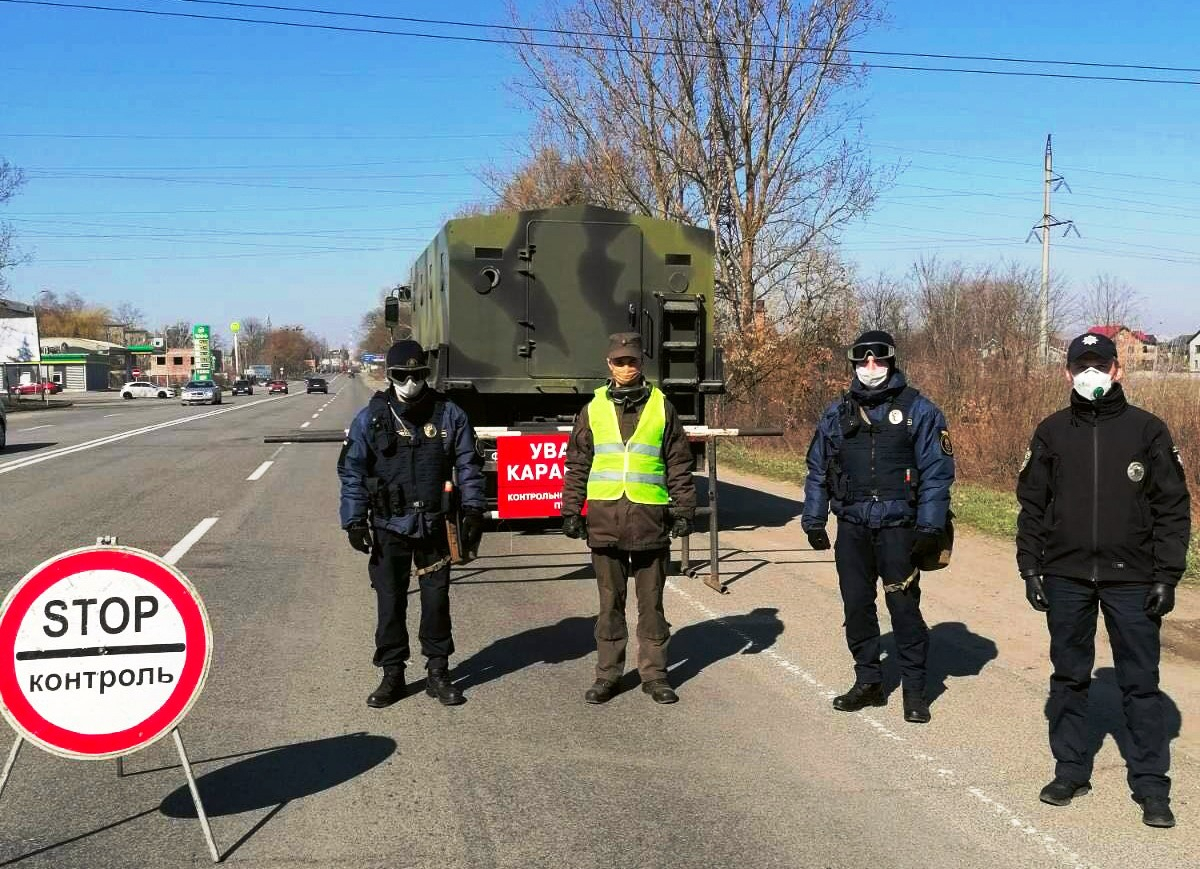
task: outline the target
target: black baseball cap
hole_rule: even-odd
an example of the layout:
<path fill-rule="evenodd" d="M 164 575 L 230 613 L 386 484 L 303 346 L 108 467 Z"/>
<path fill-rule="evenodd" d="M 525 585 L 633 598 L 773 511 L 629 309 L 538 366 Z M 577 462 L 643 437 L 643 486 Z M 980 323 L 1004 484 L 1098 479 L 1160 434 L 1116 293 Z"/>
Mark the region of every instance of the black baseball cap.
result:
<path fill-rule="evenodd" d="M 386 368 L 389 379 L 402 381 L 409 376 L 419 379 L 429 376 L 428 355 L 416 340 L 406 339 L 394 343 L 389 349 L 386 359 Z"/>
<path fill-rule="evenodd" d="M 1110 362 L 1118 358 L 1117 348 L 1114 342 L 1107 336 L 1094 332 L 1087 332 L 1073 339 L 1068 346 L 1067 355 L 1067 361 L 1068 365 L 1086 354 L 1094 355 L 1106 362 Z"/>

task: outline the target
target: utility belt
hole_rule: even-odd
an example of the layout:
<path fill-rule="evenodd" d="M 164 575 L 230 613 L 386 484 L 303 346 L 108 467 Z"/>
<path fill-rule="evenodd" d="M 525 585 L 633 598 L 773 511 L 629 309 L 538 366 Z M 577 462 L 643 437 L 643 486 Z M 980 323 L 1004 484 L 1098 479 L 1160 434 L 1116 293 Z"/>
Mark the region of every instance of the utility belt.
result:
<path fill-rule="evenodd" d="M 403 490 L 397 486 L 388 486 L 380 477 L 368 477 L 365 482 L 371 509 L 376 519 L 386 521 L 392 518 L 422 514 L 441 515 L 444 511 L 441 497 L 436 501 L 424 501 L 420 500 L 406 501 Z"/>

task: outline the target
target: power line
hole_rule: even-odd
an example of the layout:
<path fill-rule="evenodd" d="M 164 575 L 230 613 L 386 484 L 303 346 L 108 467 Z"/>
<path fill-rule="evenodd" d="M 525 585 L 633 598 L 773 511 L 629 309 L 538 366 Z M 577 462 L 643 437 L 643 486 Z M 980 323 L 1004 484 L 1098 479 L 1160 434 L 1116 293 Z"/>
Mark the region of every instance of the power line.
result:
<path fill-rule="evenodd" d="M 39 0 L 0 0 L 0 2 L 47 7 L 125 13 L 179 19 L 217 21 L 336 32 L 355 33 L 444 41 L 590 51 L 614 50 L 623 53 L 658 57 L 671 56 L 670 52 L 624 47 L 609 49 L 577 43 L 548 42 L 490 37 L 460 36 L 412 31 L 387 30 L 267 19 L 209 15 Z M 1047 72 L 869 63 L 864 64 L 821 61 L 822 65 L 833 68 L 926 72 L 1072 80 L 1198 86 L 1200 80 L 1086 75 Z M 693 59 L 728 60 L 734 57 L 686 52 L 683 56 Z M 742 58 L 753 61 L 771 61 L 775 59 L 750 56 Z"/>
<path fill-rule="evenodd" d="M 632 36 L 614 32 L 580 30 L 490 23 L 340 11 L 302 7 L 244 3 L 228 0 L 181 0 L 189 3 L 271 11 L 281 11 L 359 19 L 393 21 L 431 25 L 494 30 L 524 33 L 541 33 L 562 36 L 614 39 L 634 38 L 645 41 L 702 45 L 719 45 L 740 48 L 743 44 L 730 40 L 711 40 L 644 35 Z M 977 61 L 1004 63 L 1142 70 L 1147 71 L 1198 73 L 1200 67 L 1177 67 L 1152 65 L 986 55 L 973 55 L 858 49 L 845 49 L 846 54 L 891 57 L 909 57 L 927 59 Z M 749 43 L 749 49 L 822 52 L 824 48 L 782 43 Z"/>
<path fill-rule="evenodd" d="M 245 141 L 311 141 L 324 140 L 347 141 L 435 140 L 448 139 L 509 138 L 526 135 L 522 132 L 498 133 L 376 135 L 217 135 L 101 134 L 12 133 L 0 131 L 0 138 L 80 139 L 139 140 L 167 140 L 171 141 L 214 140 Z M 0 0 L 4 2 L 23 3 L 35 0 Z"/>

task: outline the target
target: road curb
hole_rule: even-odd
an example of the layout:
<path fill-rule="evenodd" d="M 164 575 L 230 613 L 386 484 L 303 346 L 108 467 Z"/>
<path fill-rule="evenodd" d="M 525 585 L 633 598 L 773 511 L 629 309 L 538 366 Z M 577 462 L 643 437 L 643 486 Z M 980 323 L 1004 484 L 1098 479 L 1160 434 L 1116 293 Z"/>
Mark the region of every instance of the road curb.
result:
<path fill-rule="evenodd" d="M 16 404 L 4 403 L 4 407 L 6 414 L 63 409 L 75 406 L 73 401 L 51 400 L 46 402 L 31 402 L 27 405 L 23 402 Z"/>

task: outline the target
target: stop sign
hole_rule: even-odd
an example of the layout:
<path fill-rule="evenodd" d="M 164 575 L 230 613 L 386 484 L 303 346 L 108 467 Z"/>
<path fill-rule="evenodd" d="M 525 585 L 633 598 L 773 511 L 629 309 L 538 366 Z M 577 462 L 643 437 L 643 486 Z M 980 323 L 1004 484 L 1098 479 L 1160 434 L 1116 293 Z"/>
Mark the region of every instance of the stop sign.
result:
<path fill-rule="evenodd" d="M 140 368 L 134 367 L 132 370 L 132 374 L 135 378 L 141 376 L 142 372 Z"/>

